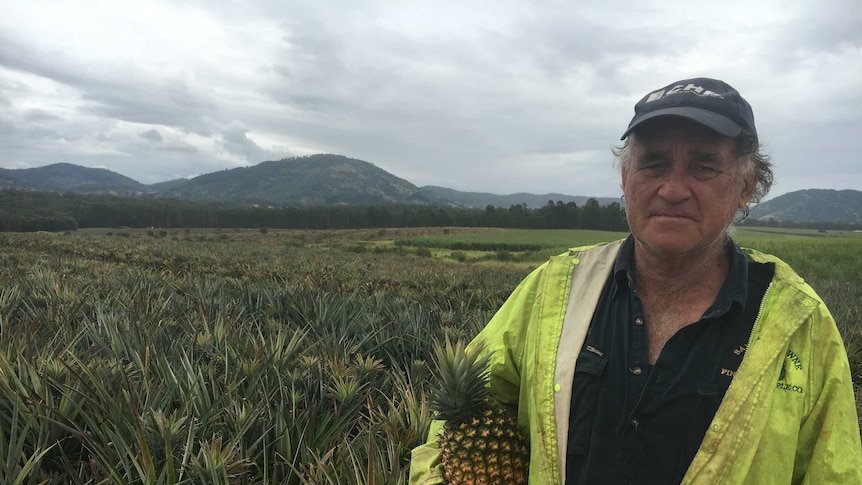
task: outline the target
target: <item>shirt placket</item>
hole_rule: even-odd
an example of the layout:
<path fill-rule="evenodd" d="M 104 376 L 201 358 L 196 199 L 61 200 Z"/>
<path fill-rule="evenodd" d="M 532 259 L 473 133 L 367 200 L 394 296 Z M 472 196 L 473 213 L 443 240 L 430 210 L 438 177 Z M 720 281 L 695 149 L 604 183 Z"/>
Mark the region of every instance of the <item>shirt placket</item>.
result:
<path fill-rule="evenodd" d="M 627 385 L 627 408 L 630 412 L 631 424 L 637 428 L 637 411 L 642 400 L 649 373 L 649 343 L 646 319 L 643 304 L 637 295 L 633 294 L 631 300 L 631 307 L 630 320 L 627 325 L 625 342 L 627 359 L 627 371 L 626 375 Z"/>
<path fill-rule="evenodd" d="M 626 421 L 623 425 L 622 439 L 617 464 L 622 475 L 632 479 L 638 473 L 636 468 L 640 454 L 639 441 L 636 436 L 641 425 L 641 419 L 639 413 L 646 395 L 646 386 L 649 375 L 649 345 L 646 319 L 643 304 L 634 292 L 631 297 L 631 310 L 629 314 L 629 321 L 624 325 L 622 341 L 626 358 L 625 385 L 626 393 Z"/>

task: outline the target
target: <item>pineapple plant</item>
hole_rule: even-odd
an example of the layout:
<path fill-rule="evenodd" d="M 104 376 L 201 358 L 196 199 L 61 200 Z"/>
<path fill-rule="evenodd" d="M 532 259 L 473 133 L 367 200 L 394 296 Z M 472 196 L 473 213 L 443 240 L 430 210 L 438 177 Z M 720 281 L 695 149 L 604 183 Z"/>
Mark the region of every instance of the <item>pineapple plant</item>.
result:
<path fill-rule="evenodd" d="M 431 405 L 436 418 L 445 421 L 439 441 L 442 455 L 441 460 L 444 480 L 451 485 L 493 484 L 497 483 L 516 484 L 526 484 L 528 479 L 529 449 L 525 433 L 510 410 L 494 400 L 490 394 L 488 366 L 489 354 L 483 355 L 481 345 L 467 350 L 463 342 L 452 343 L 447 340 L 445 345 L 438 342 L 435 348 L 437 367 L 437 384 L 431 394 Z"/>

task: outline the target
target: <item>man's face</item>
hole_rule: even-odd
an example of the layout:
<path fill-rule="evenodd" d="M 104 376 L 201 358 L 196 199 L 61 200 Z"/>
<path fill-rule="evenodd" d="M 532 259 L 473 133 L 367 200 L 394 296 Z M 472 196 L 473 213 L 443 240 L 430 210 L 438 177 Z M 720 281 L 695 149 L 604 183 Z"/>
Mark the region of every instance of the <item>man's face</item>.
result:
<path fill-rule="evenodd" d="M 661 117 L 638 130 L 631 140 L 631 159 L 629 164 L 622 168 L 622 184 L 628 221 L 634 237 L 648 249 L 659 254 L 684 253 L 698 251 L 718 241 L 732 221 L 736 211 L 747 203 L 754 189 L 754 176 L 743 172 L 734 151 L 734 139 L 722 136 L 695 122 L 675 117 Z"/>

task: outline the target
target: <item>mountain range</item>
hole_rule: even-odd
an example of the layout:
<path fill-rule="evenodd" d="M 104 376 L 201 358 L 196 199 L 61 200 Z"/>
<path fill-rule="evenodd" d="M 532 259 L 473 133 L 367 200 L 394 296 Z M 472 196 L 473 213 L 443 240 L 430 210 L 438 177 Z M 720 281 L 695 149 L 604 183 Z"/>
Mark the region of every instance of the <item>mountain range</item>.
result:
<path fill-rule="evenodd" d="M 862 224 L 862 191 L 855 190 L 805 189 L 784 194 L 764 202 L 757 206 L 751 213 L 750 218 L 754 220 L 765 221 L 828 222 L 857 225 Z"/>
<path fill-rule="evenodd" d="M 465 192 L 438 186 L 418 187 L 368 162 L 331 153 L 263 162 L 253 166 L 231 169 L 205 174 L 189 179 L 181 179 L 147 185 L 106 169 L 84 167 L 67 163 L 62 163 L 27 169 L 0 169 L 0 189 L 20 189 L 42 191 L 110 194 L 129 197 L 166 197 L 187 200 L 275 206 L 303 206 L 357 204 L 415 204 L 470 208 L 505 207 L 523 204 L 530 208 L 542 207 L 549 202 L 575 203 L 581 206 L 591 197 L 553 193 L 543 194 L 520 193 L 504 195 L 476 192 Z M 763 203 L 752 212 L 750 219 L 759 220 L 862 224 L 862 192 L 854 190 L 807 189 L 782 195 Z M 594 197 L 602 205 L 620 201 L 616 198 Z"/>
<path fill-rule="evenodd" d="M 418 187 L 368 162 L 337 155 L 321 154 L 263 162 L 253 166 L 230 169 L 201 175 L 190 179 L 181 179 L 146 185 L 120 174 L 104 169 L 89 168 L 67 163 L 61 163 L 29 169 L 0 169 L 0 189 L 19 189 L 60 192 L 101 193 L 132 197 L 167 197 L 188 200 L 276 206 L 303 206 L 353 204 L 420 204 L 470 208 L 501 207 L 524 204 L 531 208 L 544 207 L 549 201 L 574 202 L 581 206 L 590 197 L 559 194 L 535 194 L 521 193 L 505 195 L 462 191 L 432 186 Z M 594 197 L 602 205 L 620 200 L 614 198 Z"/>

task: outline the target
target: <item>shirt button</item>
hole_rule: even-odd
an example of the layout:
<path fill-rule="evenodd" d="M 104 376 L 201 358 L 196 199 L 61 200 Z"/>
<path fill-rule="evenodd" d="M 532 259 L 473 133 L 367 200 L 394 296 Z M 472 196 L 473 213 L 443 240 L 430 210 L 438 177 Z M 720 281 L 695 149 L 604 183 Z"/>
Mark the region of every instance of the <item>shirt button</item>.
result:
<path fill-rule="evenodd" d="M 634 320 L 635 325 L 640 326 L 642 326 L 644 322 L 642 318 L 639 317 Z"/>
<path fill-rule="evenodd" d="M 631 420 L 631 425 L 636 428 L 639 426 L 639 419 L 637 418 L 635 418 Z"/>
<path fill-rule="evenodd" d="M 641 367 L 635 367 L 631 369 L 630 368 L 630 372 L 635 375 L 640 375 L 642 374 L 642 370 Z"/>

